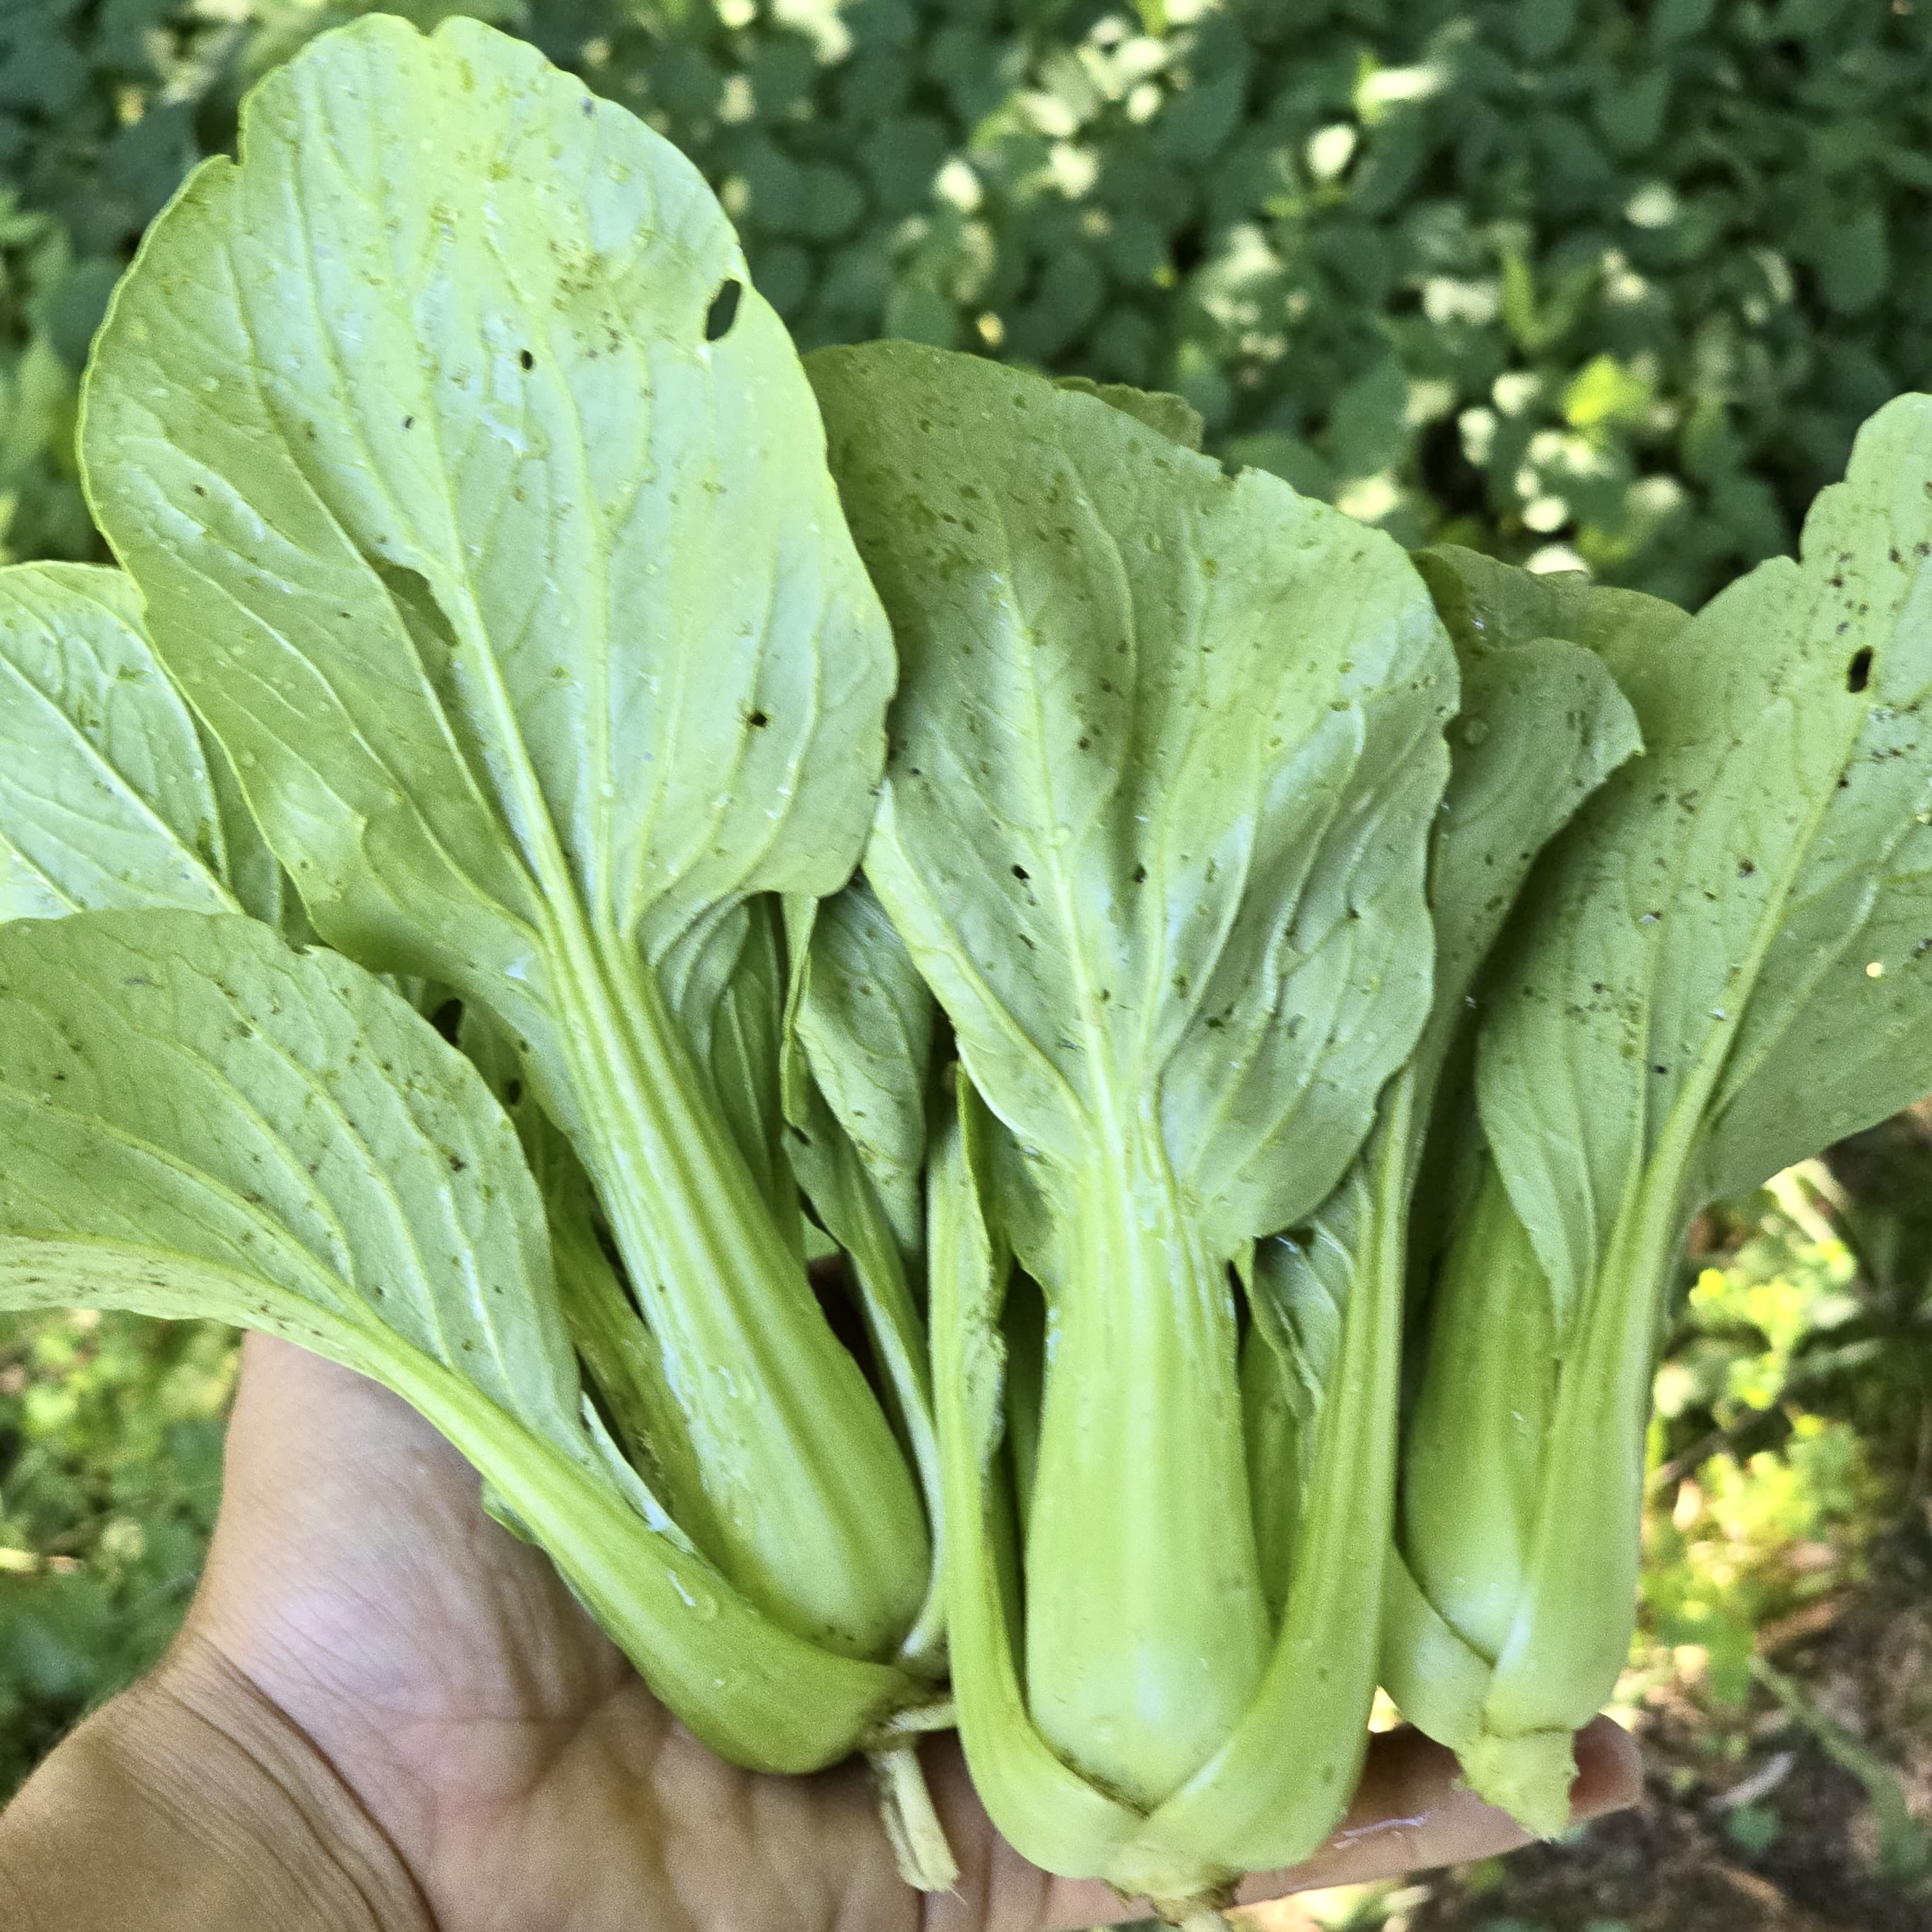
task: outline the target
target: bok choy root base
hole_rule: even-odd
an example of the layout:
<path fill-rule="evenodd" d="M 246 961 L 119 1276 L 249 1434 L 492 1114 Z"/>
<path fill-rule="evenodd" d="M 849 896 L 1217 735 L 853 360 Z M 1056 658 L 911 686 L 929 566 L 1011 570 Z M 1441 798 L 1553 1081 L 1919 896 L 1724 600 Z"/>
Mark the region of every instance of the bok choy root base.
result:
<path fill-rule="evenodd" d="M 476 1466 L 491 1512 L 537 1544 L 680 1718 L 736 1763 L 792 1773 L 869 1752 L 908 1876 L 943 1887 L 952 1868 L 916 1772 L 919 1732 L 956 1720 L 980 1796 L 1028 1857 L 1201 1921 L 1241 1876 L 1312 1852 L 1349 1798 L 1377 1684 L 1532 1830 L 1565 1824 L 1572 1735 L 1609 1694 L 1630 1630 L 1648 1378 L 1683 1226 L 1694 1210 L 1932 1089 L 1932 400 L 1904 397 L 1874 418 L 1803 539 L 1697 613 L 1448 548 L 1417 556 L 1266 474 L 1224 472 L 1184 403 L 895 343 L 798 358 L 704 183 L 660 136 L 489 28 L 368 18 L 317 40 L 250 98 L 238 161 L 206 164 L 157 221 L 116 297 L 86 383 L 81 449 L 89 499 L 121 566 L 0 570 L 0 1306 L 106 1305 L 266 1328 L 360 1370 L 417 1406 Z"/>

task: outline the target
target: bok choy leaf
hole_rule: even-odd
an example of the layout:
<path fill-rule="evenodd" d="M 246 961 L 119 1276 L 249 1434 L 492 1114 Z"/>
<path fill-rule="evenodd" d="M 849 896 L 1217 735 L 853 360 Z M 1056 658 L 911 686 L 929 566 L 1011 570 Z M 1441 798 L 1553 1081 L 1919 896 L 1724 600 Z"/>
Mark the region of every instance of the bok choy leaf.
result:
<path fill-rule="evenodd" d="M 1615 614 L 1588 638 L 1635 707 L 1646 754 L 1612 776 L 1545 854 L 1501 946 L 1478 1021 L 1475 1088 L 1486 1154 L 1438 1264 L 1406 1457 L 1398 1568 L 1390 1596 L 1390 1689 L 1409 1714 L 1457 1749 L 1477 1789 L 1546 1834 L 1567 1822 L 1571 1733 L 1607 1696 L 1625 1655 L 1634 1604 L 1645 1419 L 1664 1296 L 1686 1220 L 1717 1190 L 1753 1184 L 1798 1154 L 1885 1115 L 1932 1084 L 1932 398 L 1905 398 L 1864 426 L 1844 483 L 1822 492 L 1807 520 L 1801 556 L 1763 564 L 1683 625 L 1656 628 Z M 1484 621 L 1509 623 L 1522 589 L 1498 575 L 1466 587 Z"/>
<path fill-rule="evenodd" d="M 510 1124 L 473 1067 L 397 995 L 332 953 L 292 952 L 262 924 L 236 916 L 148 910 L 14 922 L 0 940 L 0 1307 L 110 1306 L 159 1316 L 208 1316 L 274 1332 L 366 1374 L 410 1400 L 480 1470 L 502 1509 L 542 1543 L 571 1586 L 693 1731 L 736 1762 L 797 1772 L 836 1760 L 917 1691 L 890 1666 L 838 1657 L 772 1623 L 667 1522 L 656 1525 L 596 1448 L 554 1292 L 542 1204 Z"/>
<path fill-rule="evenodd" d="M 281 874 L 242 802 L 231 768 L 166 676 L 141 627 L 140 595 L 122 572 L 88 566 L 39 563 L 0 568 L 0 920 L 58 916 L 78 910 L 146 908 L 247 911 L 275 924 L 285 910 Z"/>
<path fill-rule="evenodd" d="M 902 675 L 867 876 L 950 1019 L 972 1089 L 998 1122 L 996 1230 L 1046 1292 L 1047 1364 L 1023 1555 L 1024 1627 L 992 1625 L 956 1642 L 953 1682 L 968 1756 L 999 1825 L 1035 1858 L 1174 1900 L 1312 1846 L 1346 1802 L 1374 1678 L 1372 1634 L 1313 1695 L 1309 1645 L 1372 1625 L 1390 1498 L 1336 1491 L 1316 1535 L 1352 1546 L 1340 1581 L 1284 1650 L 1259 1576 L 1241 1420 L 1234 1278 L 1255 1242 L 1313 1210 L 1346 1170 L 1427 1013 L 1432 950 L 1424 892 L 1424 835 L 1446 777 L 1442 725 L 1456 699 L 1454 657 L 1419 579 L 1390 542 L 1255 472 L 1233 478 L 1106 400 L 961 356 L 891 344 L 812 358 L 846 514 L 893 623 Z M 946 1362 L 999 1343 L 936 1335 L 952 1600 L 991 1608 L 1010 1520 L 986 1418 L 950 1430 Z M 1390 1437 L 1396 1324 L 1384 1322 L 1357 1426 Z M 944 1304 L 976 1324 L 998 1306 L 997 1286 Z M 1285 1756 L 1280 1718 L 1292 1711 L 1308 1728 Z"/>
<path fill-rule="evenodd" d="M 591 1178 L 660 1358 L 683 1450 L 662 1456 L 671 1509 L 734 1582 L 786 1628 L 849 1657 L 890 1657 L 927 1596 L 930 1538 L 914 1479 L 863 1374 L 826 1324 L 807 1280 L 777 1106 L 783 988 L 772 896 L 829 892 L 850 873 L 870 818 L 893 667 L 887 628 L 840 517 L 810 389 L 710 190 L 668 143 L 516 41 L 459 18 L 430 37 L 378 16 L 316 41 L 249 98 L 238 161 L 206 164 L 152 229 L 112 306 L 86 386 L 82 442 L 92 501 L 142 594 L 160 658 L 232 759 L 248 803 L 328 943 L 369 968 L 428 976 L 495 1020 Z"/>

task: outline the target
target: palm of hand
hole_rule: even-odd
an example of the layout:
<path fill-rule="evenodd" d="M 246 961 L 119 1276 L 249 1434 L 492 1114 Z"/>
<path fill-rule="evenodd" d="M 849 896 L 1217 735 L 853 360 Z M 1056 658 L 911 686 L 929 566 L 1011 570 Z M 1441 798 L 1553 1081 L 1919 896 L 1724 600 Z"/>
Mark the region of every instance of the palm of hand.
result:
<path fill-rule="evenodd" d="M 468 1466 L 400 1402 L 355 1376 L 264 1337 L 250 1337 L 230 1432 L 226 1492 L 207 1572 L 183 1640 L 295 1726 L 348 1788 L 415 1881 L 428 1921 L 448 1932 L 724 1932 L 780 1926 L 795 1932 L 1035 1932 L 1119 1916 L 1105 1887 L 1048 1880 L 1004 1846 L 980 1809 L 950 1743 L 927 1748 L 928 1773 L 964 1876 L 958 1894 L 925 1902 L 898 1881 L 865 1774 L 849 1766 L 807 1780 L 759 1777 L 722 1764 L 676 1724 L 568 1594 L 545 1561 L 483 1516 Z M 1297 1878 L 1334 1882 L 1501 1849 L 1520 1835 L 1452 1784 L 1447 1756 L 1412 1738 L 1382 1744 L 1340 1845 Z M 1628 1802 L 1631 1765 L 1618 1738 L 1598 1736 L 1586 1758 L 1587 1804 Z"/>

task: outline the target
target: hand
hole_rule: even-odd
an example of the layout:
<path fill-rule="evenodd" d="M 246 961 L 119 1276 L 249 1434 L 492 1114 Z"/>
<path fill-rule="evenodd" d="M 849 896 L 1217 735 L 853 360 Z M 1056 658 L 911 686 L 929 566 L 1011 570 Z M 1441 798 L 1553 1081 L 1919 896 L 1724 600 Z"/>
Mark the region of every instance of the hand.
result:
<path fill-rule="evenodd" d="M 226 1490 L 206 1576 L 180 1642 L 146 1695 L 250 1739 L 250 1760 L 270 1762 L 278 1790 L 311 1778 L 320 1815 L 350 1807 L 380 1841 L 357 1855 L 390 1899 L 414 1898 L 380 1922 L 455 1932 L 1041 1932 L 1132 1917 L 1105 1886 L 1049 1879 L 1004 1845 L 977 1803 L 952 1740 L 930 1742 L 923 1760 L 963 1875 L 958 1894 L 924 1900 L 898 1880 L 864 1771 L 847 1766 L 805 1780 L 754 1775 L 724 1766 L 680 1729 L 568 1594 L 544 1560 L 484 1516 L 469 1467 L 400 1401 L 361 1378 L 272 1340 L 250 1336 L 228 1442 Z M 1377 1738 L 1354 1808 L 1332 1844 L 1306 1866 L 1250 1882 L 1251 1898 L 1481 1856 L 1523 1842 L 1510 1821 L 1455 1787 L 1454 1760 L 1412 1732 Z M 1635 1750 L 1619 1731 L 1600 1721 L 1580 1742 L 1579 1814 L 1614 1809 L 1636 1795 Z"/>

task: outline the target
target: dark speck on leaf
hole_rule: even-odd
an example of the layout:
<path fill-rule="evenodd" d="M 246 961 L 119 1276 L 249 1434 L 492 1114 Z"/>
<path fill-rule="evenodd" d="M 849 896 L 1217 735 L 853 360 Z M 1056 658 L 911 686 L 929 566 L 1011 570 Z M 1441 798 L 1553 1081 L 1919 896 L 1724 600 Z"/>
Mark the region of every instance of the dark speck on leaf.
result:
<path fill-rule="evenodd" d="M 1011 868 L 1012 874 L 1016 878 L 1023 883 L 1029 881 L 1030 875 L 1025 868 L 1020 864 L 1014 863 Z"/>
<path fill-rule="evenodd" d="M 1132 882 L 1136 884 L 1144 883 L 1148 876 L 1147 868 L 1143 863 L 1136 866 L 1131 875 Z"/>
<path fill-rule="evenodd" d="M 526 348 L 519 351 L 518 360 L 520 368 L 527 373 L 534 368 L 534 357 L 532 352 Z"/>
<path fill-rule="evenodd" d="M 1870 647 L 1862 647 L 1855 653 L 1847 668 L 1846 688 L 1849 692 L 1856 694 L 1864 692 L 1868 684 L 1874 654 Z"/>
<path fill-rule="evenodd" d="M 728 278 L 721 285 L 708 308 L 704 322 L 704 337 L 706 342 L 715 342 L 726 336 L 735 320 L 742 292 L 742 284 L 735 278 Z"/>
<path fill-rule="evenodd" d="M 403 422 L 403 428 L 406 430 L 412 428 L 415 418 L 412 415 L 405 416 Z"/>
<path fill-rule="evenodd" d="M 768 714 L 761 709 L 755 709 L 748 714 L 748 722 L 752 728 L 763 728 L 768 725 L 770 721 Z"/>

